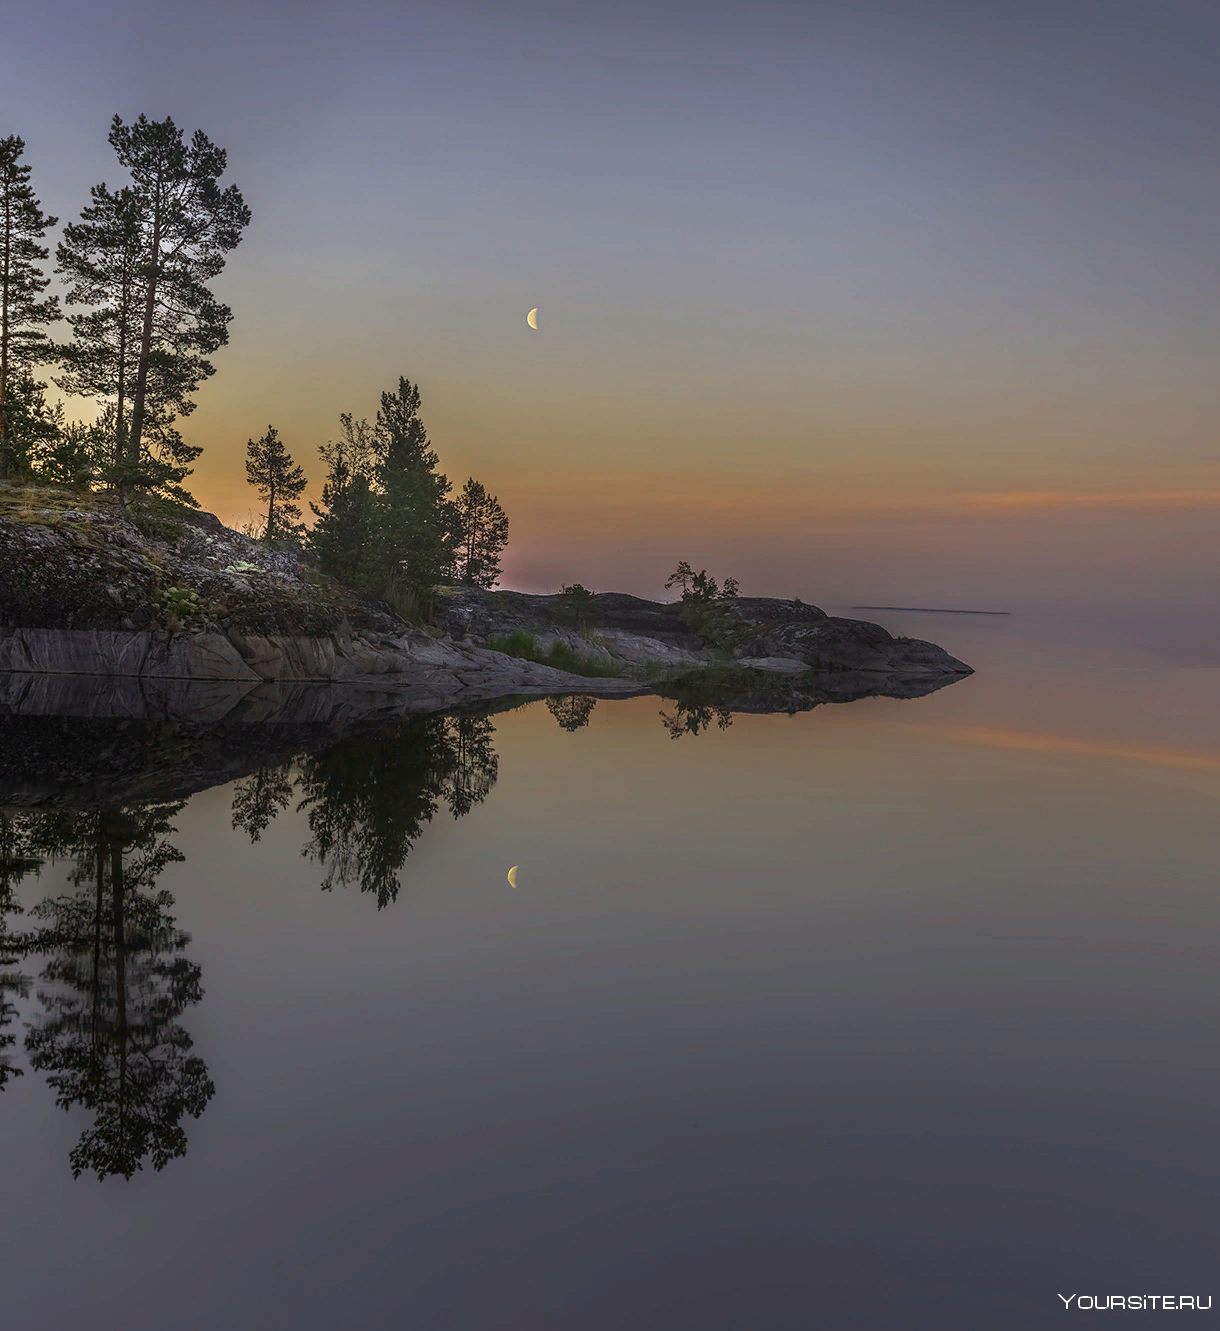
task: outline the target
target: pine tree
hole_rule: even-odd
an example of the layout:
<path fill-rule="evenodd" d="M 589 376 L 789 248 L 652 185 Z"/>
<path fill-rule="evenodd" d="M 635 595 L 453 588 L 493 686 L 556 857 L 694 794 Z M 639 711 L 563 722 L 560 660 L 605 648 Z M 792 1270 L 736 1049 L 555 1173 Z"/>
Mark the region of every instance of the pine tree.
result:
<path fill-rule="evenodd" d="M 447 497 L 452 487 L 446 476 L 436 470 L 440 458 L 431 446 L 419 414 L 420 388 L 400 377 L 397 392 L 383 392 L 375 425 L 341 415 L 342 436 L 320 450 L 328 471 L 320 506 L 311 505 L 318 519 L 309 537 L 310 548 L 317 554 L 323 570 L 358 588 L 398 599 L 426 600 L 432 588 L 453 575 L 458 525 L 457 506 Z"/>
<path fill-rule="evenodd" d="M 108 409 L 93 423 L 67 422 L 64 418 L 62 405 L 57 403 L 48 415 L 34 422 L 41 436 L 35 439 L 32 454 L 34 470 L 41 480 L 73 489 L 88 490 L 94 480 L 108 469 L 113 438 L 112 409 Z"/>
<path fill-rule="evenodd" d="M 501 575 L 500 558 L 508 540 L 508 519 L 495 496 L 489 495 L 481 483 L 469 477 L 457 502 L 460 535 L 457 550 L 457 576 L 463 585 L 493 588 Z"/>
<path fill-rule="evenodd" d="M 80 222 L 67 224 L 57 251 L 58 269 L 68 287 L 65 303 L 70 307 L 94 307 L 66 316 L 74 336 L 62 353 L 63 372 L 55 381 L 65 392 L 101 399 L 113 409 L 111 445 L 107 471 L 114 474 L 126 458 L 139 331 L 139 274 L 142 244 L 136 203 L 130 189 L 111 190 L 103 183 L 91 189 L 91 203 L 82 210 Z"/>
<path fill-rule="evenodd" d="M 447 497 L 452 487 L 446 476 L 436 470 L 440 458 L 432 448 L 420 416 L 420 388 L 401 376 L 396 393 L 383 392 L 377 417 L 378 459 L 375 477 L 381 496 L 378 541 L 383 576 L 387 585 L 398 584 L 416 590 L 427 590 L 452 575 L 457 516 L 453 502 Z"/>
<path fill-rule="evenodd" d="M 295 502 L 305 490 L 306 478 L 301 467 L 294 462 L 274 428 L 269 425 L 266 433 L 259 441 L 248 440 L 246 468 L 248 482 L 257 488 L 261 500 L 267 504 L 267 518 L 263 539 L 268 542 L 285 537 L 301 536 L 301 508 Z"/>
<path fill-rule="evenodd" d="M 374 534 L 377 496 L 372 491 L 370 477 L 377 464 L 377 441 L 375 429 L 365 420 L 356 421 L 350 412 L 340 415 L 341 437 L 320 447 L 319 452 L 327 470 L 320 507 L 311 502 L 310 507 L 317 520 L 308 538 L 309 549 L 317 556 L 322 572 L 365 590 L 383 590 Z"/>
<path fill-rule="evenodd" d="M 57 224 L 58 219 L 44 214 L 30 184 L 31 167 L 20 162 L 26 144 L 19 136 L 0 138 L 0 480 L 6 480 L 18 470 L 18 438 L 10 408 L 15 380 L 22 379 L 32 383 L 31 367 L 54 357 L 55 349 L 41 328 L 60 317 L 57 297 L 41 298 L 50 281 L 37 264 L 49 257 L 49 249 L 39 243 L 47 228 Z M 36 385 L 35 392 L 46 385 Z"/>
<path fill-rule="evenodd" d="M 69 302 L 102 306 L 73 322 L 74 348 L 69 358 L 71 391 L 93 392 L 100 379 L 104 396 L 117 398 L 115 480 L 124 494 L 137 485 L 161 490 L 180 499 L 190 498 L 178 487 L 199 451 L 185 444 L 172 422 L 195 409 L 191 396 L 215 370 L 207 356 L 227 342 L 231 310 L 216 299 L 207 284 L 223 270 L 227 253 L 237 246 L 251 215 L 235 185 L 221 191 L 216 182 L 226 167 L 226 154 L 197 130 L 188 146 L 171 118 L 157 123 L 142 115 L 129 127 L 116 115 L 108 139 L 133 182 L 115 194 L 98 185 L 78 227 L 66 228 L 58 259 L 70 283 Z"/>
<path fill-rule="evenodd" d="M 73 428 L 66 425 L 62 405 L 48 403 L 45 392 L 46 385 L 35 378 L 29 369 L 10 374 L 5 390 L 3 409 L 0 415 L 3 421 L 3 447 L 7 455 L 7 476 L 10 481 L 35 476 L 48 480 L 55 480 L 47 472 L 46 459 L 58 450 L 66 430 Z"/>

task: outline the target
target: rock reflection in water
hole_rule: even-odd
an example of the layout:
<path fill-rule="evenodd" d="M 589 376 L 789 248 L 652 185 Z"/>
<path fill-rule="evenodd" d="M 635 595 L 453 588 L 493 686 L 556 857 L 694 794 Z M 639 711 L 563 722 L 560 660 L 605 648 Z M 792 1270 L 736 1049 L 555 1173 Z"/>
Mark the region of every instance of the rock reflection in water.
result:
<path fill-rule="evenodd" d="M 798 673 L 761 671 L 743 664 L 732 663 L 689 672 L 656 685 L 657 694 L 675 704 L 674 709 L 659 712 L 661 722 L 673 739 L 704 733 L 714 725 L 723 731 L 732 725 L 734 714 L 742 713 L 795 715 L 825 704 L 840 704 L 870 697 L 887 697 L 902 701 L 928 695 L 951 682 L 941 677 L 904 677 L 859 671 L 803 671 Z"/>
<path fill-rule="evenodd" d="M 36 988 L 42 1010 L 30 1024 L 25 1045 L 32 1069 L 45 1073 L 61 1109 L 81 1105 L 95 1116 L 69 1156 L 74 1176 L 87 1171 L 130 1179 L 148 1157 L 157 1171 L 187 1151 L 183 1115 L 200 1116 L 215 1092 L 205 1063 L 192 1052 L 192 1040 L 177 1018 L 203 997 L 200 968 L 181 954 L 191 940 L 168 913 L 174 899 L 155 884 L 164 867 L 184 858 L 169 840 L 174 815 L 184 806 L 179 802 L 94 811 L 20 815 L 19 819 L 27 858 L 75 860 L 70 879 L 77 891 L 44 900 L 30 913 L 36 924 L 22 939 L 25 955 L 47 958 Z"/>
<path fill-rule="evenodd" d="M 310 836 L 303 853 L 323 867 L 322 889 L 354 885 L 375 898 L 379 910 L 397 899 L 401 886 L 399 874 L 412 847 L 443 802 L 457 819 L 487 798 L 498 776 L 498 760 L 492 744 L 494 725 L 490 717 L 425 715 L 398 722 L 380 736 L 353 736 L 319 752 L 306 753 L 292 763 L 262 769 L 236 784 L 232 809 L 233 825 L 257 841 L 272 819 L 299 797 L 298 809 L 306 810 Z"/>

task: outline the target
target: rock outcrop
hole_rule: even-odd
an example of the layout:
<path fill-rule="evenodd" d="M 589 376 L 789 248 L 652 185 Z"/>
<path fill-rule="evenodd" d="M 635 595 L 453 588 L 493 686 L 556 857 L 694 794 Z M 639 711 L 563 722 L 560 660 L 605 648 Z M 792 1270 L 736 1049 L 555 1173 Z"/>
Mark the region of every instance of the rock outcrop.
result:
<path fill-rule="evenodd" d="M 713 603 L 717 621 L 715 636 L 696 631 L 684 620 L 681 603 L 658 603 L 619 593 L 600 593 L 584 606 L 574 607 L 570 598 L 461 588 L 442 595 L 438 623 L 453 637 L 481 644 L 524 629 L 542 652 L 558 642 L 595 659 L 618 660 L 630 665 L 691 669 L 732 658 L 759 669 L 788 673 L 810 670 L 884 673 L 906 679 L 964 676 L 972 669 L 936 645 L 919 639 L 895 638 L 877 624 L 831 616 L 813 604 L 768 598 L 741 598 Z"/>
<path fill-rule="evenodd" d="M 250 692 L 268 685 L 351 685 L 362 698 L 396 696 L 398 709 L 440 708 L 515 693 L 623 694 L 638 691 L 641 683 L 733 660 L 758 672 L 796 677 L 809 672 L 859 675 L 853 690 L 905 696 L 950 682 L 971 669 L 932 643 L 892 636 L 875 624 L 835 617 L 802 602 L 747 597 L 718 603 L 703 622 L 683 613 L 683 606 L 604 592 L 577 606 L 569 596 L 533 596 L 515 592 L 449 589 L 440 594 L 436 627 L 408 624 L 384 601 L 355 594 L 304 566 L 292 549 L 273 549 L 224 527 L 207 513 L 136 518 L 96 497 L 28 490 L 21 505 L 0 503 L 0 674 L 11 697 L 18 677 L 87 676 L 180 682 Z M 515 634 L 533 639 L 529 651 L 490 650 Z M 562 646 L 555 663 L 589 671 L 578 675 L 539 660 Z"/>
<path fill-rule="evenodd" d="M 100 502 L 89 507 L 26 508 L 0 515 L 0 674 L 129 677 L 252 686 L 273 682 L 346 683 L 365 681 L 409 697 L 421 691 L 441 708 L 468 697 L 581 690 L 606 695 L 636 691 L 633 682 L 611 678 L 589 680 L 541 664 L 446 640 L 440 630 L 408 624 L 385 601 L 356 594 L 309 570 L 291 550 L 276 550 L 226 528 L 207 513 L 141 523 Z"/>

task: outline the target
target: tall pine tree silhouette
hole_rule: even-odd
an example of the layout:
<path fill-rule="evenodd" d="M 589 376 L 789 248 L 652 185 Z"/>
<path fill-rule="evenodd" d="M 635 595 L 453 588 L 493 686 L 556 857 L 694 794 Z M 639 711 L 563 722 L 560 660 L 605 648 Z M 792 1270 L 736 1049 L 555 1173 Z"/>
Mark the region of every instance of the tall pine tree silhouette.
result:
<path fill-rule="evenodd" d="M 57 258 L 69 284 L 69 303 L 100 305 L 96 318 L 77 316 L 64 386 L 89 393 L 100 372 L 106 396 L 117 399 L 115 480 L 124 496 L 136 485 L 189 499 L 180 486 L 199 450 L 185 444 L 172 422 L 194 410 L 192 395 L 215 370 L 207 356 L 227 342 L 232 310 L 217 300 L 208 285 L 224 268 L 227 253 L 237 246 L 252 215 L 235 185 L 222 190 L 216 182 L 227 166 L 226 154 L 198 130 L 188 144 L 171 118 L 157 123 L 142 115 L 129 126 L 115 115 L 108 138 L 132 184 L 114 193 L 98 185 L 79 225 L 66 228 Z"/>
<path fill-rule="evenodd" d="M 417 590 L 428 589 L 452 575 L 457 521 L 456 509 L 448 496 L 452 487 L 446 476 L 438 471 L 439 456 L 432 447 L 420 416 L 420 389 L 402 376 L 396 392 L 383 392 L 376 420 L 380 455 L 375 477 L 382 497 L 379 539 L 382 570 L 387 583 L 398 582 Z"/>
<path fill-rule="evenodd" d="M 307 483 L 304 471 L 291 457 L 274 427 L 269 425 L 266 434 L 257 441 L 248 439 L 246 469 L 249 483 L 256 487 L 261 500 L 267 505 L 267 518 L 263 536 L 269 542 L 284 537 L 299 536 L 303 530 L 301 523 L 302 511 L 294 501 L 301 496 Z"/>
<path fill-rule="evenodd" d="M 73 339 L 62 350 L 62 371 L 55 381 L 64 392 L 91 397 L 104 403 L 101 425 L 108 439 L 102 477 L 109 480 L 121 467 L 126 456 L 139 335 L 141 238 L 136 202 L 129 188 L 112 191 L 103 183 L 92 188 L 90 202 L 82 211 L 79 222 L 66 224 L 57 252 L 58 270 L 67 285 L 66 305 Z"/>
<path fill-rule="evenodd" d="M 8 479 L 18 471 L 18 419 L 24 400 L 45 386 L 33 382 L 32 367 L 53 357 L 56 349 L 42 329 L 59 318 L 58 297 L 43 297 L 49 281 L 39 264 L 49 257 L 49 249 L 39 243 L 48 227 L 56 225 L 58 219 L 44 214 L 30 184 L 31 167 L 21 161 L 26 146 L 21 138 L 13 135 L 0 139 L 0 480 Z"/>
<path fill-rule="evenodd" d="M 457 578 L 463 585 L 493 588 L 501 575 L 500 558 L 508 540 L 508 519 L 495 496 L 489 494 L 481 483 L 469 478 L 457 501 L 459 520 L 459 542 L 457 550 Z"/>

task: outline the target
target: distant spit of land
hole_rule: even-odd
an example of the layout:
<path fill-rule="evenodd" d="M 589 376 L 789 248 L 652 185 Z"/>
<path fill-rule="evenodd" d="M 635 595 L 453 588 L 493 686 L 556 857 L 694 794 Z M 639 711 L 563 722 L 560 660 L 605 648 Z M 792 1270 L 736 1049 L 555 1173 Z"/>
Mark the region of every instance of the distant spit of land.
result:
<path fill-rule="evenodd" d="M 977 615 L 1008 615 L 1012 612 L 1004 611 L 918 607 L 907 607 L 872 605 L 855 605 L 849 608 L 857 610 L 884 611 L 895 611 L 927 613 L 970 614 Z"/>

